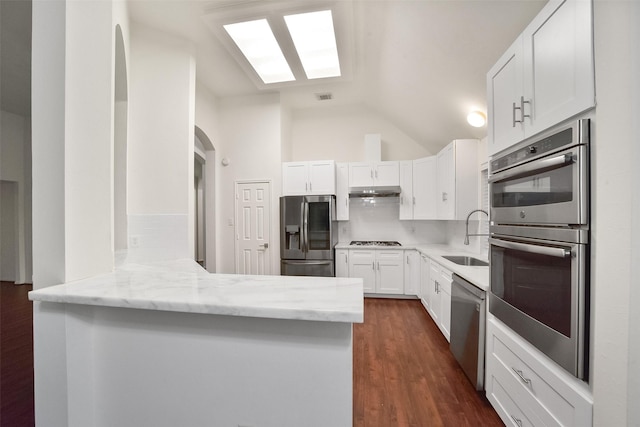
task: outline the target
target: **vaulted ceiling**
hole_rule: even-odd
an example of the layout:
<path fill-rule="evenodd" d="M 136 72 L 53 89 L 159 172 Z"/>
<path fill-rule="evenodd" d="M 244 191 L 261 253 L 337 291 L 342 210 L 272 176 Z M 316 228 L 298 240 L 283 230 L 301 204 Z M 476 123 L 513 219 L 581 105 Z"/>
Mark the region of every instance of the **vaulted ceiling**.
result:
<path fill-rule="evenodd" d="M 285 7 L 294 3 L 298 7 L 305 2 L 314 8 L 323 3 L 349 5 L 349 30 L 353 39 L 353 49 L 348 59 L 354 68 L 351 77 L 345 81 L 320 81 L 309 85 L 277 88 L 283 102 L 294 110 L 305 108 L 326 108 L 346 104 L 360 104 L 394 123 L 398 128 L 433 152 L 455 138 L 486 137 L 486 128 L 473 128 L 466 123 L 466 114 L 474 108 L 486 111 L 486 73 L 543 6 L 547 0 L 503 1 L 466 0 L 342 0 L 333 2 L 308 0 L 300 1 L 197 1 L 132 1 L 130 9 L 132 20 L 188 38 L 197 45 L 197 78 L 219 97 L 260 93 L 270 90 L 257 87 L 207 25 L 216 14 L 232 15 L 235 7 L 245 15 L 248 9 L 263 10 L 267 7 Z M 333 93 L 332 101 L 317 101 L 315 93 Z"/>
<path fill-rule="evenodd" d="M 486 110 L 486 72 L 544 5 L 547 0 L 498 1 L 470 0 L 338 0 L 331 2 L 320 0 L 275 1 L 263 0 L 128 0 L 131 20 L 187 39 L 195 45 L 198 80 L 219 98 L 278 91 L 284 104 L 294 111 L 298 109 L 331 108 L 338 105 L 360 105 L 389 120 L 432 153 L 454 138 L 485 137 L 487 128 L 472 128 L 466 122 L 466 114 L 472 109 Z M 233 16 L 235 9 L 248 16 L 254 11 L 283 7 L 300 8 L 307 4 L 312 7 L 337 5 L 347 10 L 345 27 L 352 42 L 347 60 L 353 68 L 348 78 L 322 80 L 306 84 L 271 88 L 257 85 L 210 26 L 217 16 Z M 30 39 L 30 26 L 19 22 L 30 19 L 30 8 L 23 7 L 28 0 L 2 0 L 2 109 L 28 113 L 29 101 L 20 98 L 28 88 L 30 60 L 27 53 Z M 329 101 L 318 101 L 315 94 L 331 92 L 334 98 Z"/>

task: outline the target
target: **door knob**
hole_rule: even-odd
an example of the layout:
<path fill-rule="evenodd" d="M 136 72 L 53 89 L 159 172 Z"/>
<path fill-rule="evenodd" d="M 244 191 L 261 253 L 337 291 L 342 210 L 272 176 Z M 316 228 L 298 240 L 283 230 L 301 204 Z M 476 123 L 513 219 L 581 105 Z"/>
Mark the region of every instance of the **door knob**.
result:
<path fill-rule="evenodd" d="M 264 249 L 268 249 L 269 245 L 268 243 L 263 243 L 265 244 L 261 244 L 260 243 L 259 248 Z"/>

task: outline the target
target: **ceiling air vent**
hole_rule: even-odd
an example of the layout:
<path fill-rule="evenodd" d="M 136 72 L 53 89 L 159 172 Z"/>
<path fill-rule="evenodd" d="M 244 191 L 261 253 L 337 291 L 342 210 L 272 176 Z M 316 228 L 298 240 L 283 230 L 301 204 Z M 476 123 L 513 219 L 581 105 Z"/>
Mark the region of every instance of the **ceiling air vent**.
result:
<path fill-rule="evenodd" d="M 333 99 L 333 97 L 332 93 L 326 92 L 328 93 L 316 93 L 315 95 L 318 101 L 324 101 Z"/>

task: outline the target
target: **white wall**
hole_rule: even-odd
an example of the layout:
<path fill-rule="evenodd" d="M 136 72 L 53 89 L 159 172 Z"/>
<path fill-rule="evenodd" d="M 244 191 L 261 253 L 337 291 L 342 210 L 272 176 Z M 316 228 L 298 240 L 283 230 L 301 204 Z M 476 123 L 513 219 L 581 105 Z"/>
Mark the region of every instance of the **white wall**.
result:
<path fill-rule="evenodd" d="M 13 225 L 3 220 L 3 235 L 9 231 L 5 226 L 11 226 L 14 238 L 13 243 L 5 238 L 1 238 L 3 258 L 11 257 L 11 259 L 3 259 L 2 265 L 4 266 L 0 272 L 0 279 L 13 281 L 17 283 L 30 283 L 32 279 L 31 234 L 31 159 L 30 118 L 4 111 L 0 111 L 0 180 L 6 181 L 5 190 L 12 190 L 8 193 L 3 191 L 3 199 L 1 203 L 11 203 L 14 214 Z M 14 199 L 10 201 L 4 199 L 10 192 Z M 8 264 L 12 266 L 11 270 L 7 269 Z"/>
<path fill-rule="evenodd" d="M 111 219 L 112 211 L 112 152 L 113 74 L 112 65 L 113 51 L 111 2 L 33 2 L 32 74 L 32 108 L 34 279 L 34 287 L 38 288 L 109 271 L 113 266 Z"/>
<path fill-rule="evenodd" d="M 364 147 L 364 134 L 381 134 L 382 140 L 382 160 L 410 160 L 431 155 L 426 149 L 409 137 L 388 120 L 363 106 L 340 106 L 333 108 L 319 108 L 296 110 L 292 114 L 291 147 L 290 159 L 296 161 L 333 159 L 340 162 L 363 161 L 365 156 Z"/>
<path fill-rule="evenodd" d="M 281 108 L 278 94 L 221 99 L 219 103 L 219 140 L 218 159 L 227 158 L 231 163 L 225 167 L 219 167 L 217 200 L 219 201 L 217 212 L 219 216 L 218 238 L 220 242 L 218 273 L 235 273 L 234 249 L 235 245 L 235 183 L 239 180 L 267 180 L 271 182 L 271 238 L 269 254 L 273 274 L 279 274 L 279 197 L 281 193 Z"/>
<path fill-rule="evenodd" d="M 625 425 L 640 425 L 640 413 L 638 408 L 640 368 L 637 359 L 640 340 L 637 330 L 639 296 L 637 291 L 639 263 L 632 264 L 632 256 L 638 257 L 638 193 L 637 189 L 638 175 L 637 122 L 639 89 L 637 82 L 639 52 L 636 41 L 639 37 L 640 7 L 639 2 L 609 1 L 596 0 L 594 13 L 595 29 L 596 81 L 597 102 L 594 143 L 592 149 L 592 198 L 592 240 L 594 251 L 591 258 L 594 264 L 592 282 L 594 337 L 592 352 L 593 362 L 594 426 Z"/>
<path fill-rule="evenodd" d="M 112 6 L 110 2 L 68 2 L 66 10 L 65 121 L 65 221 L 66 281 L 73 280 L 113 270 L 112 220 L 113 204 L 111 189 L 113 181 L 112 147 L 113 139 L 113 63 L 114 47 L 112 23 Z"/>
<path fill-rule="evenodd" d="M 127 165 L 128 183 L 129 244 L 128 255 L 137 260 L 165 259 L 169 257 L 194 257 L 195 225 L 193 219 L 193 166 L 195 111 L 195 62 L 190 43 L 165 33 L 136 24 L 130 28 L 130 41 L 129 140 Z M 172 243 L 175 236 L 185 236 Z"/>

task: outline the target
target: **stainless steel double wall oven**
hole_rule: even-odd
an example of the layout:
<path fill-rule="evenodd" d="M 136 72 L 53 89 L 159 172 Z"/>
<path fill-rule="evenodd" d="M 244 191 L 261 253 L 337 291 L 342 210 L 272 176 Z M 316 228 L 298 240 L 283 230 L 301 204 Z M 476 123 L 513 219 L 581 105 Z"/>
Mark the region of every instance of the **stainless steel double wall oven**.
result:
<path fill-rule="evenodd" d="M 589 280 L 589 154 L 590 120 L 582 119 L 557 128 L 532 141 L 517 145 L 515 149 L 491 161 L 490 170 L 491 235 L 490 240 L 491 284 L 489 307 L 491 313 L 576 377 L 586 380 L 588 369 Z"/>

